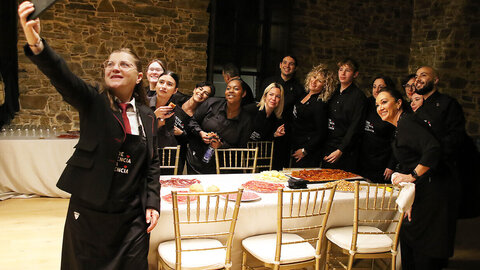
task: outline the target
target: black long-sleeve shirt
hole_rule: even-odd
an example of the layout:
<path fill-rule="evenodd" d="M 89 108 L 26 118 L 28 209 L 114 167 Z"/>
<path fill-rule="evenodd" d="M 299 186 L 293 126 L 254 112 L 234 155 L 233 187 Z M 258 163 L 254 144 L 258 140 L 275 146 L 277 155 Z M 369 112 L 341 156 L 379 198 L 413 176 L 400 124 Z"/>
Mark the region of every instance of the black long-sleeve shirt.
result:
<path fill-rule="evenodd" d="M 457 159 L 458 149 L 460 149 L 466 134 L 465 127 L 465 120 L 462 108 L 456 100 L 449 96 L 435 91 L 430 97 L 425 100 L 423 104 L 416 112 L 419 118 L 428 123 L 434 134 L 440 142 L 442 146 L 442 151 L 446 159 Z"/>
<path fill-rule="evenodd" d="M 319 94 L 314 94 L 302 105 L 301 100 L 308 94 L 305 94 L 294 106 L 293 110 L 292 133 L 293 131 L 292 141 L 293 150 L 304 148 L 308 154 L 320 151 L 321 145 L 327 136 L 327 106 L 323 101 L 318 99 Z"/>
<path fill-rule="evenodd" d="M 334 93 L 328 103 L 328 126 L 329 132 L 326 144 L 332 148 L 339 149 L 344 153 L 351 150 L 359 141 L 364 121 L 366 98 L 364 94 L 353 82 L 352 84 L 341 92 L 339 87 Z"/>
<path fill-rule="evenodd" d="M 208 147 L 203 141 L 199 133 L 200 131 L 217 133 L 222 143 L 222 148 L 242 147 L 246 147 L 251 131 L 251 120 L 250 116 L 245 110 L 241 110 L 238 116 L 232 119 L 227 118 L 227 101 L 223 98 L 210 98 L 198 107 L 194 115 L 188 124 L 188 128 L 194 136 L 190 142 L 189 151 L 187 155 L 187 159 L 190 165 L 200 172 L 214 172 L 214 158 L 207 164 L 203 163 L 202 159 Z"/>
<path fill-rule="evenodd" d="M 395 130 L 395 126 L 381 119 L 376 110 L 375 101 L 374 96 L 367 98 L 366 111 L 361 143 L 359 160 L 360 164 L 360 172 L 362 176 L 366 177 L 375 182 L 383 182 L 383 175 L 385 168 L 388 168 L 394 170 L 396 163 L 392 153 L 391 143 L 393 140 Z"/>
<path fill-rule="evenodd" d="M 267 117 L 266 110 L 259 110 L 256 104 L 249 104 L 242 109 L 246 110 L 251 115 L 252 123 L 252 131 L 250 135 L 250 141 L 270 141 L 274 139 L 274 134 L 278 128 L 282 124 L 282 120 L 277 118 L 273 111 L 270 116 Z"/>

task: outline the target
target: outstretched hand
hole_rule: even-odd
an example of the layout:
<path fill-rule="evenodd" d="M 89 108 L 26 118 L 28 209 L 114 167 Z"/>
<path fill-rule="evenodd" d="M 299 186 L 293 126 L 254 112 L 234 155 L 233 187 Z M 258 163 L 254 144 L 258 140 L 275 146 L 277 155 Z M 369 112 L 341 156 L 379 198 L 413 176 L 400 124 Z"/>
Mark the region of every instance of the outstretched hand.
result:
<path fill-rule="evenodd" d="M 35 20 L 31 20 L 27 21 L 27 16 L 33 13 L 35 9 L 33 4 L 29 1 L 25 1 L 20 4 L 18 8 L 18 12 L 20 23 L 24 31 L 27 42 L 32 50 L 33 53 L 36 54 L 40 53 L 43 49 L 43 43 L 41 42 L 40 31 L 41 30 L 40 23 L 40 19 L 36 18 Z"/>

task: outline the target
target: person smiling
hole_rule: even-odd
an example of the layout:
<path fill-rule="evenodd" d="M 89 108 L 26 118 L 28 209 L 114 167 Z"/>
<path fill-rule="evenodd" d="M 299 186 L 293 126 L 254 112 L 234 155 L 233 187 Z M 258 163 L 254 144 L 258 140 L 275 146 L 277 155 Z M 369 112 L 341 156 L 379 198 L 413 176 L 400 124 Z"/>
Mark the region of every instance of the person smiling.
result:
<path fill-rule="evenodd" d="M 390 145 L 394 135 L 394 126 L 387 122 L 383 121 L 376 112 L 375 99 L 380 91 L 385 88 L 390 88 L 394 89 L 395 85 L 390 77 L 379 75 L 372 81 L 372 96 L 367 99 L 365 119 L 362 134 L 359 158 L 358 163 L 359 164 L 358 171 L 360 175 L 376 183 L 381 183 L 390 182 L 390 178 L 396 163 L 393 158 L 392 150 Z"/>
<path fill-rule="evenodd" d="M 215 87 L 212 83 L 208 82 L 201 82 L 197 83 L 191 97 L 182 104 L 178 104 L 174 109 L 175 124 L 174 129 L 174 133 L 176 140 L 181 147 L 180 150 L 178 172 L 183 172 L 186 159 L 187 151 L 188 147 L 187 146 L 190 140 L 194 137 L 187 129 L 189 121 L 190 121 L 198 107 L 205 101 L 209 98 L 215 95 Z"/>
<path fill-rule="evenodd" d="M 149 87 L 147 94 L 148 97 L 155 95 L 156 91 L 155 90 L 158 80 L 162 74 L 163 74 L 166 69 L 166 67 L 162 60 L 156 59 L 152 59 L 147 66 L 146 72 L 145 72 Z"/>
<path fill-rule="evenodd" d="M 252 116 L 253 125 L 252 126 L 252 132 L 250 136 L 250 141 L 270 141 L 274 139 L 285 135 L 285 131 L 284 126 L 281 121 L 281 117 L 284 103 L 283 87 L 279 84 L 275 83 L 271 83 L 265 90 L 258 105 L 254 104 L 250 104 L 244 107 L 245 110 L 249 112 Z"/>
<path fill-rule="evenodd" d="M 188 128 L 194 137 L 190 142 L 187 154 L 187 168 L 188 174 L 211 173 L 215 173 L 215 158 L 205 157 L 205 155 L 210 146 L 214 148 L 219 148 L 246 147 L 251 131 L 251 122 L 250 115 L 241 107 L 242 99 L 246 94 L 245 83 L 240 79 L 231 79 L 227 85 L 225 92 L 225 98 L 209 98 L 198 107 L 188 125 Z"/>
<path fill-rule="evenodd" d="M 320 154 L 323 142 L 327 136 L 327 107 L 326 103 L 330 98 L 335 90 L 335 81 L 333 73 L 329 70 L 325 64 L 321 64 L 314 67 L 307 75 L 305 82 L 305 92 L 303 96 L 294 106 L 293 110 L 292 133 L 292 156 L 294 159 L 293 167 L 302 167 L 306 168 L 319 167 L 321 158 Z"/>
<path fill-rule="evenodd" d="M 88 84 L 70 71 L 66 63 L 40 36 L 40 19 L 27 20 L 27 16 L 33 12 L 35 8 L 31 2 L 26 1 L 20 4 L 18 10 L 19 19 L 28 44 L 24 48 L 25 53 L 38 68 L 46 75 L 65 101 L 78 110 L 80 121 L 80 136 L 79 141 L 57 184 L 59 188 L 71 194 L 64 230 L 61 263 L 61 269 L 148 269 L 147 259 L 149 244 L 149 234 L 157 224 L 160 205 L 159 163 L 156 148 L 156 136 L 154 129 L 157 124 L 154 113 L 145 105 L 145 91 L 142 86 L 141 62 L 135 53 L 129 49 L 119 49 L 111 53 L 104 65 L 104 85 L 100 88 Z"/>
<path fill-rule="evenodd" d="M 389 122 L 396 127 L 396 135 L 392 144 L 394 155 L 399 164 L 398 171 L 392 178 L 392 183 L 397 185 L 403 182 L 415 184 L 415 198 L 411 209 L 406 212 L 400 233 L 402 268 L 407 270 L 416 269 L 441 269 L 446 266 L 447 259 L 453 251 L 450 239 L 454 229 L 455 219 L 449 212 L 450 196 L 451 198 L 449 183 L 452 173 L 442 161 L 440 144 L 433 135 L 426 124 L 412 113 L 407 113 L 408 108 L 399 91 L 386 88 L 380 91 L 376 99 L 377 112 L 383 121 Z"/>

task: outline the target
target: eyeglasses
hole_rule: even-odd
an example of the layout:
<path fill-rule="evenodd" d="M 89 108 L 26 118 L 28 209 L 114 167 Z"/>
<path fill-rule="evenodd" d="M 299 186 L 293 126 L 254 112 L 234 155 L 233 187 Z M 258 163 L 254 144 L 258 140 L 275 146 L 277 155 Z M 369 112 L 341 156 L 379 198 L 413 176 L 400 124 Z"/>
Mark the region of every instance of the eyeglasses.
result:
<path fill-rule="evenodd" d="M 133 64 L 126 61 L 120 61 L 118 64 L 119 69 L 126 71 L 127 71 L 136 67 Z M 116 62 L 106 60 L 103 64 L 104 69 L 109 70 L 113 69 L 117 64 Z"/>
<path fill-rule="evenodd" d="M 413 84 L 406 84 L 402 86 L 405 88 L 411 89 L 413 86 Z"/>

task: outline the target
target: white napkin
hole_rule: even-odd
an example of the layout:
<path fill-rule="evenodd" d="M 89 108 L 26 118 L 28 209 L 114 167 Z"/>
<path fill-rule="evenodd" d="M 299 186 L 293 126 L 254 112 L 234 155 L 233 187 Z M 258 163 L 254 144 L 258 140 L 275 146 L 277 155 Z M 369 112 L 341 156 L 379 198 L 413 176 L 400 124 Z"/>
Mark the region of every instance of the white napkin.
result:
<path fill-rule="evenodd" d="M 402 182 L 398 184 L 403 187 L 401 191 L 396 200 L 396 202 L 401 212 L 405 212 L 411 209 L 415 196 L 415 184 L 412 183 Z"/>

